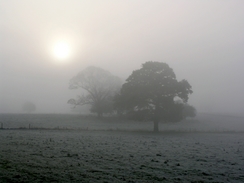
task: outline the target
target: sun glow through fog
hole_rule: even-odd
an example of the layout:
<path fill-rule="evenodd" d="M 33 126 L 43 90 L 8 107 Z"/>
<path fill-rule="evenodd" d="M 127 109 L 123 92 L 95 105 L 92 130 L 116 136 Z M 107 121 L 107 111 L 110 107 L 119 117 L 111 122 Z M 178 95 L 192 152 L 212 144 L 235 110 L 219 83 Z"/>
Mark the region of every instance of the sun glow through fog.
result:
<path fill-rule="evenodd" d="M 53 50 L 53 54 L 57 60 L 58 59 L 60 61 L 62 61 L 67 60 L 70 56 L 71 52 L 71 48 L 69 44 L 65 42 L 58 42 L 54 45 Z"/>

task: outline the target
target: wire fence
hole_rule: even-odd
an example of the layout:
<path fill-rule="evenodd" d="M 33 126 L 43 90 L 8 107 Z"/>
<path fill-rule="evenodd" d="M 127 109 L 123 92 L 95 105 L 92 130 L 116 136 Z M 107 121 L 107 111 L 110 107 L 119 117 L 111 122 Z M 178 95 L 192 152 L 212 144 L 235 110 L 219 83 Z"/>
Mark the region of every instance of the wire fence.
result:
<path fill-rule="evenodd" d="M 29 115 L 25 114 L 0 114 L 0 129 L 3 130 L 76 130 L 111 131 L 149 131 L 149 132 L 153 131 L 153 122 L 141 121 L 142 122 L 136 121 L 122 120 L 118 118 L 114 117 L 107 117 L 99 119 L 95 116 L 87 116 L 64 114 L 33 114 Z M 159 123 L 159 131 L 166 132 L 244 132 L 244 118 L 233 118 L 227 119 L 223 118 L 219 119 L 213 118 L 201 118 L 199 119 L 187 120 L 177 123 Z"/>

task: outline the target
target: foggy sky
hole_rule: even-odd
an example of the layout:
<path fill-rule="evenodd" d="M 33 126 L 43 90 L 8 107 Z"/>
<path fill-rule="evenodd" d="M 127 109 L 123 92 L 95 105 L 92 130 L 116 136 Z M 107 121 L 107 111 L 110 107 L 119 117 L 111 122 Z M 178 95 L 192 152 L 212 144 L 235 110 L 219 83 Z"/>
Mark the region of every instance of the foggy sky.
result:
<path fill-rule="evenodd" d="M 68 90 L 69 80 L 80 71 L 89 66 L 93 65 L 108 70 L 113 74 L 125 79 L 130 75 L 132 71 L 140 68 L 142 63 L 149 61 L 159 61 L 168 63 L 176 74 L 178 80 L 185 79 L 191 84 L 194 93 L 190 96 L 189 103 L 195 106 L 198 112 L 210 112 L 244 114 L 244 74 L 243 70 L 244 66 L 244 0 L 228 0 L 205 1 L 185 0 L 180 1 L 164 0 L 155 0 L 151 1 L 143 0 L 119 0 L 115 1 L 107 0 L 99 1 L 92 0 L 88 1 L 76 0 L 21 0 L 0 0 L 0 109 L 0 113 L 9 112 L 22 112 L 21 107 L 25 101 L 30 101 L 36 104 L 38 113 L 54 113 L 71 112 L 67 100 L 78 95 L 80 91 Z M 72 47 L 72 54 L 67 63 L 57 63 L 50 51 L 51 44 L 60 39 L 67 39 Z"/>

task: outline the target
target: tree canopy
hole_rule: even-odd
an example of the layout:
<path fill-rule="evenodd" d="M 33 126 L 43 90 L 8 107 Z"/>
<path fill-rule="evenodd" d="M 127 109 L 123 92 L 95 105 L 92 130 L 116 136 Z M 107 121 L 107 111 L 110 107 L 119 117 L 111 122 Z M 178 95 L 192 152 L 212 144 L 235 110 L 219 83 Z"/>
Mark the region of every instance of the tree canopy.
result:
<path fill-rule="evenodd" d="M 185 104 L 183 110 L 183 114 L 184 118 L 190 117 L 191 118 L 195 117 L 197 112 L 195 108 L 192 106 L 188 104 Z"/>
<path fill-rule="evenodd" d="M 188 95 L 192 93 L 191 86 L 187 81 L 188 80 L 177 81 L 176 76 L 172 68 L 169 67 L 166 63 L 150 61 L 143 64 L 141 69 L 133 71 L 126 81 L 122 86 L 120 93 L 115 97 L 115 108 L 121 113 L 125 113 L 129 116 L 135 118 L 139 118 L 142 120 L 150 120 L 154 122 L 154 131 L 158 131 L 158 121 L 179 121 L 184 118 L 182 112 L 184 105 L 182 104 L 188 102 Z M 176 97 L 180 98 L 183 103 L 178 103 L 174 101 Z"/>
<path fill-rule="evenodd" d="M 121 86 L 121 81 L 118 77 L 113 75 L 109 72 L 103 69 L 98 67 L 90 66 L 85 69 L 79 73 L 70 80 L 69 88 L 72 89 L 76 89 L 81 88 L 85 92 L 76 99 L 69 99 L 68 103 L 73 105 L 74 107 L 78 105 L 91 105 L 91 107 L 90 111 L 99 115 L 97 116 L 101 116 L 105 113 L 109 113 L 114 110 L 113 109 L 113 99 L 114 95 L 118 92 Z"/>

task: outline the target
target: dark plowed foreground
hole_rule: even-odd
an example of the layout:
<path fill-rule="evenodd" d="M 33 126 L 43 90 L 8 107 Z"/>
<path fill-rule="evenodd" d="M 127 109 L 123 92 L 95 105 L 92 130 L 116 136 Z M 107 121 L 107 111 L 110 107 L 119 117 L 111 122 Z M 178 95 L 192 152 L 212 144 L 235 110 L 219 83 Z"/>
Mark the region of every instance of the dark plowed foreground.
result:
<path fill-rule="evenodd" d="M 193 133 L 156 134 L 150 133 L 91 131 L 68 131 L 6 130 L 0 130 L 0 182 L 92 182 L 186 182 L 200 183 L 207 182 L 226 182 L 239 183 L 244 182 L 244 133 L 229 134 L 225 133 L 220 134 L 206 133 L 199 134 Z"/>

